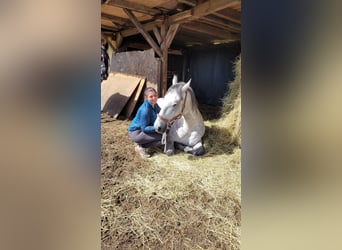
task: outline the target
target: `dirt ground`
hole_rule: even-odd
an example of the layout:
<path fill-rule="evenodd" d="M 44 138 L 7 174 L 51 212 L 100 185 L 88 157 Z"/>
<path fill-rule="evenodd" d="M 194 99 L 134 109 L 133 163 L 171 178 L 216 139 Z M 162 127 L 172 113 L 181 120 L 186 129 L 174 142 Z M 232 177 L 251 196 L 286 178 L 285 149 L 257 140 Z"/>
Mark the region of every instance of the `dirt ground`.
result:
<path fill-rule="evenodd" d="M 134 145 L 127 135 L 127 128 L 130 122 L 129 120 L 116 120 L 103 113 L 101 119 L 102 146 L 101 151 L 101 192 L 102 196 L 101 203 L 101 237 L 103 250 L 112 249 L 240 249 L 241 201 L 239 191 L 233 191 L 241 186 L 238 180 L 230 190 L 228 183 L 226 190 L 215 191 L 213 187 L 200 189 L 196 186 L 205 186 L 205 180 L 216 175 L 220 178 L 221 173 L 214 173 L 215 169 L 206 168 L 208 172 L 193 174 L 193 179 L 199 178 L 197 182 L 181 183 L 185 172 L 173 172 L 164 167 L 156 168 L 152 171 L 152 166 L 160 161 L 166 161 L 179 158 L 154 158 L 158 160 L 146 160 L 137 155 L 134 150 Z M 227 183 L 232 179 L 233 174 L 237 180 L 240 176 L 240 168 L 239 163 L 231 167 L 231 172 L 223 172 L 222 183 Z M 185 166 L 190 165 L 194 162 L 201 164 L 200 160 L 194 159 L 184 153 L 179 153 L 177 157 L 186 157 Z M 217 110 L 207 110 L 204 119 L 208 120 L 218 118 Z M 154 154 L 163 157 L 161 148 L 154 148 Z M 221 179 L 212 185 L 222 186 Z M 229 152 L 226 157 L 231 157 L 232 148 Z M 214 163 L 216 158 L 208 159 Z M 180 183 L 173 181 L 178 178 Z M 209 133 L 213 131 L 207 128 Z M 169 188 L 164 189 L 168 184 Z"/>

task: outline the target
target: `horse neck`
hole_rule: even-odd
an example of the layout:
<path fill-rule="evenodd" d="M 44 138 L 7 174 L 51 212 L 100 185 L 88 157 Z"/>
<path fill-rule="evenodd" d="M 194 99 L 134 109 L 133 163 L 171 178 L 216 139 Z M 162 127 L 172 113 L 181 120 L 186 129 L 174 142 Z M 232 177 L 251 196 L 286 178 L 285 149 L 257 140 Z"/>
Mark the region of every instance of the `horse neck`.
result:
<path fill-rule="evenodd" d="M 190 122 L 195 120 L 195 121 L 202 117 L 197 107 L 195 105 L 195 107 L 193 110 L 192 98 L 190 93 L 187 93 L 187 97 L 185 106 L 183 112 L 183 116 L 185 121 L 189 121 Z"/>

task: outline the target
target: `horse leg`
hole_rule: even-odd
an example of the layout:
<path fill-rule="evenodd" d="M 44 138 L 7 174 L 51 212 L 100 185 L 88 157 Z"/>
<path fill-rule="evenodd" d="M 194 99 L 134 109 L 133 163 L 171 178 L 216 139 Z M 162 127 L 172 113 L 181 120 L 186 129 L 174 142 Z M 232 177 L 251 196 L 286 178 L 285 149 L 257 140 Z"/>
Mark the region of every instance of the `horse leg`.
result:
<path fill-rule="evenodd" d="M 192 147 L 190 146 L 186 146 L 180 143 L 176 143 L 177 150 L 178 149 L 183 150 L 184 152 L 195 155 L 203 155 L 204 153 L 204 149 L 201 141 L 200 141 Z"/>
<path fill-rule="evenodd" d="M 193 148 L 192 152 L 190 152 L 194 155 L 203 155 L 204 153 L 204 148 L 201 141 L 196 144 L 195 145 Z"/>
<path fill-rule="evenodd" d="M 164 153 L 168 155 L 169 156 L 173 155 L 174 153 L 174 142 L 171 140 L 170 140 L 169 136 L 166 136 L 165 146 L 164 149 Z"/>

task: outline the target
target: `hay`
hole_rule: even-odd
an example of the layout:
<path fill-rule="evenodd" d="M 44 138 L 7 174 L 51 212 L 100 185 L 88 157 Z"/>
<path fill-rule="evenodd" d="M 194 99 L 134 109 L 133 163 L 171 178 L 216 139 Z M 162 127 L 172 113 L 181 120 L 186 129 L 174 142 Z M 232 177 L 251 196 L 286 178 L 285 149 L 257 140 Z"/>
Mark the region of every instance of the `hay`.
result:
<path fill-rule="evenodd" d="M 111 223 L 107 228 L 108 234 L 122 241 L 113 240 L 120 245 L 111 245 L 112 248 L 118 247 L 130 249 L 134 246 L 149 249 L 240 249 L 240 169 L 238 159 L 241 151 L 237 150 L 231 155 L 220 155 L 196 158 L 179 153 L 171 157 L 161 154 L 155 155 L 143 171 L 137 172 L 133 178 L 119 186 L 115 186 L 106 194 L 108 198 L 103 200 L 103 212 L 107 214 L 106 218 Z M 110 197 L 114 197 L 117 204 L 113 209 Z M 126 239 L 124 244 L 122 238 Z"/>
<path fill-rule="evenodd" d="M 103 131 L 107 136 L 103 140 L 102 170 L 103 178 L 102 182 L 101 225 L 102 249 L 240 249 L 241 225 L 241 176 L 240 119 L 241 104 L 240 85 L 237 79 L 242 77 L 237 76 L 233 84 L 238 90 L 234 98 L 231 90 L 229 99 L 231 103 L 229 111 L 223 112 L 221 118 L 213 120 L 205 120 L 206 131 L 203 140 L 206 153 L 202 156 L 194 156 L 178 151 L 173 156 L 169 157 L 162 153 L 162 148 L 153 148 L 153 157 L 143 160 L 134 154 L 126 153 L 133 152 L 133 144 L 122 145 L 127 139 L 126 131 L 128 124 L 123 122 L 124 127 L 118 126 L 117 121 L 111 126 L 111 121 L 103 120 L 102 127 L 106 129 L 115 128 L 115 133 Z M 118 164 L 117 159 L 122 159 L 124 155 L 129 162 Z M 240 71 L 236 65 L 236 74 Z"/>
<path fill-rule="evenodd" d="M 241 56 L 238 56 L 235 62 L 234 67 L 235 77 L 234 81 L 228 84 L 229 88 L 229 93 L 225 96 L 222 109 L 222 116 L 218 122 L 221 126 L 227 128 L 227 134 L 230 138 L 230 143 L 235 144 L 241 147 Z"/>
<path fill-rule="evenodd" d="M 124 179 L 106 179 L 107 185 L 102 192 L 102 233 L 103 249 L 157 249 L 240 249 L 241 221 L 241 203 L 240 158 L 241 150 L 236 146 L 229 144 L 229 138 L 223 135 L 227 133 L 226 129 L 219 126 L 216 122 L 205 121 L 206 130 L 204 145 L 206 149 L 206 155 L 199 157 L 194 156 L 178 151 L 171 158 L 162 153 L 160 148 L 155 148 L 153 157 L 143 161 L 139 168 L 125 170 L 131 173 Z M 118 130 L 117 134 L 121 134 Z"/>

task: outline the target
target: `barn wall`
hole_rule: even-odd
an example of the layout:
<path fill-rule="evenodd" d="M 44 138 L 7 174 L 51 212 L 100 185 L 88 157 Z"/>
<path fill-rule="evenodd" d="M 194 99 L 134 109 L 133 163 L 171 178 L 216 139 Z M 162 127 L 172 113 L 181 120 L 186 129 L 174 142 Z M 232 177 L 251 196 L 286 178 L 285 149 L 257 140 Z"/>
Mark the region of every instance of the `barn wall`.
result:
<path fill-rule="evenodd" d="M 116 72 L 120 72 L 134 75 L 138 75 L 145 76 L 150 83 L 147 84 L 156 88 L 156 90 L 160 83 L 160 59 L 155 58 L 153 49 L 142 51 L 136 51 L 122 52 L 113 54 L 110 67 L 110 70 Z"/>
<path fill-rule="evenodd" d="M 234 44 L 209 48 L 195 48 L 187 50 L 187 70 L 185 80 L 192 79 L 191 86 L 194 90 L 199 103 L 217 106 L 222 104 L 222 100 L 225 94 L 228 90 L 227 83 L 234 80 L 233 65 L 235 58 L 241 53 L 240 43 L 232 43 Z"/>

